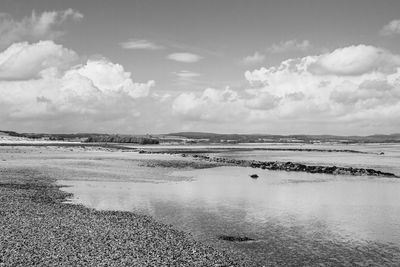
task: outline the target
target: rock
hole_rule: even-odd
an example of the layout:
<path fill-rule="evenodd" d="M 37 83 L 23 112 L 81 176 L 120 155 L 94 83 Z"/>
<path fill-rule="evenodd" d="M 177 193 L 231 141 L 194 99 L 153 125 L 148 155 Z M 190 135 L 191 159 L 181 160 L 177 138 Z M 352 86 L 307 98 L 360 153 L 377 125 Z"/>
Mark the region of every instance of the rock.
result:
<path fill-rule="evenodd" d="M 233 236 L 225 235 L 221 235 L 217 237 L 219 238 L 217 239 L 228 241 L 234 242 L 238 242 L 253 241 L 254 239 L 244 236 Z"/>

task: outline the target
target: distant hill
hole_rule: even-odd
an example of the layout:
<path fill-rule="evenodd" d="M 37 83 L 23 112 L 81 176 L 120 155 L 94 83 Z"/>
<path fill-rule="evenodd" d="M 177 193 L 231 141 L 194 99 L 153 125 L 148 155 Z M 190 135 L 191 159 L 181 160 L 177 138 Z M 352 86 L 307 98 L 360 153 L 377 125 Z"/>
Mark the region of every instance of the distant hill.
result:
<path fill-rule="evenodd" d="M 213 143 L 242 143 L 277 142 L 281 142 L 285 143 L 296 142 L 312 143 L 319 142 L 329 142 L 352 143 L 396 143 L 400 142 L 400 134 L 394 134 L 384 135 L 380 134 L 365 136 L 348 136 L 326 135 L 280 135 L 258 134 L 218 134 L 214 133 L 192 132 L 179 132 L 177 133 L 171 133 L 167 135 L 193 139 L 199 139 Z"/>

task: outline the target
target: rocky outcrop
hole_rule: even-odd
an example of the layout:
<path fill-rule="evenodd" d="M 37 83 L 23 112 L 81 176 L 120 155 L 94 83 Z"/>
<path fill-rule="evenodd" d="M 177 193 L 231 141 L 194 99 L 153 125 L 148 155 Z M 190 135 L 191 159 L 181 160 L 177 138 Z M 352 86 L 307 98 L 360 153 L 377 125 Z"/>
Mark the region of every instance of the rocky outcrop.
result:
<path fill-rule="evenodd" d="M 292 162 L 266 161 L 258 161 L 229 159 L 216 157 L 211 157 L 204 155 L 192 155 L 193 158 L 205 160 L 215 162 L 223 163 L 231 165 L 248 167 L 265 169 L 270 170 L 293 171 L 299 172 L 316 173 L 338 175 L 368 176 L 374 176 L 387 177 L 400 178 L 392 173 L 379 171 L 374 169 L 368 168 L 339 167 L 335 166 L 306 165 L 301 163 Z"/>
<path fill-rule="evenodd" d="M 270 170 L 291 171 L 299 172 L 316 173 L 336 175 L 370 176 L 388 177 L 395 178 L 400 178 L 400 177 L 392 173 L 386 172 L 381 171 L 370 168 L 337 167 L 337 166 L 309 165 L 294 162 L 266 161 L 245 160 L 231 159 L 220 157 L 211 157 L 207 155 L 202 154 L 184 153 L 179 154 L 183 157 L 191 157 L 195 159 L 218 163 L 226 165 L 230 165 L 246 167 L 258 168 Z M 168 153 L 170 152 L 163 151 L 161 152 L 140 150 L 139 153 L 143 153 L 156 154 L 160 153 L 165 154 L 173 154 L 175 155 L 179 153 L 174 152 Z"/>

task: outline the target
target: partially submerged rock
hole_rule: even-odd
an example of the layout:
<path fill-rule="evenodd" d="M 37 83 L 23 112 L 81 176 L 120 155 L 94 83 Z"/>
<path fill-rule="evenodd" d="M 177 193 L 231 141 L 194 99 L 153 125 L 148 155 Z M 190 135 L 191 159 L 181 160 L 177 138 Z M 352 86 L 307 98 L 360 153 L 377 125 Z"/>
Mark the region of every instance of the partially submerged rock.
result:
<path fill-rule="evenodd" d="M 244 236 L 235 236 L 225 235 L 221 235 L 217 237 L 219 238 L 217 239 L 228 241 L 235 242 L 239 242 L 254 241 L 254 239 Z"/>

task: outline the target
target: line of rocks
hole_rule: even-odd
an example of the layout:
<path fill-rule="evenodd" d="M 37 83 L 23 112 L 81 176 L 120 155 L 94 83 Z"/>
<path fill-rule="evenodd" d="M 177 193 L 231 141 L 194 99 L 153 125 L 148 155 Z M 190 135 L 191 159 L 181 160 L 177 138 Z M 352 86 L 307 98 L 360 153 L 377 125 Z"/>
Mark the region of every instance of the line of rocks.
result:
<path fill-rule="evenodd" d="M 337 167 L 337 166 L 308 165 L 303 164 L 294 162 L 266 161 L 244 160 L 233 159 L 229 159 L 221 157 L 211 157 L 203 154 L 183 153 L 179 154 L 184 157 L 188 157 L 190 156 L 196 159 L 202 160 L 229 165 L 239 166 L 246 167 L 258 168 L 270 170 L 291 171 L 313 173 L 318 173 L 336 175 L 368 176 L 374 176 L 396 178 L 400 178 L 400 176 L 388 172 L 384 172 L 370 168 Z M 139 153 L 154 154 L 170 154 L 177 155 L 178 153 L 173 152 L 159 151 L 153 151 L 139 150 Z"/>
<path fill-rule="evenodd" d="M 378 153 L 355 150 L 345 149 L 329 149 L 307 148 L 259 148 L 261 147 L 253 148 L 232 148 L 221 147 L 217 148 L 213 148 L 211 151 L 209 148 L 197 149 L 190 148 L 190 149 L 185 148 L 171 149 L 158 148 L 152 149 L 152 151 L 140 149 L 139 152 L 142 153 L 161 153 L 176 154 L 187 153 L 194 154 L 205 153 L 217 152 L 240 151 L 279 151 L 302 152 L 316 152 L 339 153 L 344 153 L 367 154 L 374 154 L 383 155 L 383 152 Z"/>
<path fill-rule="evenodd" d="M 231 159 L 216 157 L 211 157 L 204 155 L 196 155 L 190 155 L 194 158 L 207 161 L 223 163 L 231 165 L 264 169 L 271 170 L 291 171 L 313 173 L 317 173 L 337 175 L 369 176 L 390 177 L 396 178 L 400 178 L 400 177 L 392 173 L 379 171 L 374 169 L 368 168 L 339 167 L 335 166 L 306 165 L 304 164 L 293 162 L 265 161 L 243 160 Z M 183 157 L 187 157 L 189 154 L 182 154 Z"/>
<path fill-rule="evenodd" d="M 325 152 L 334 153 L 332 152 L 341 153 L 348 153 L 367 154 L 375 154 L 377 153 L 362 151 L 347 149 L 328 149 L 308 148 L 253 148 L 250 150 L 254 150 L 273 151 L 281 151 L 308 152 Z"/>

